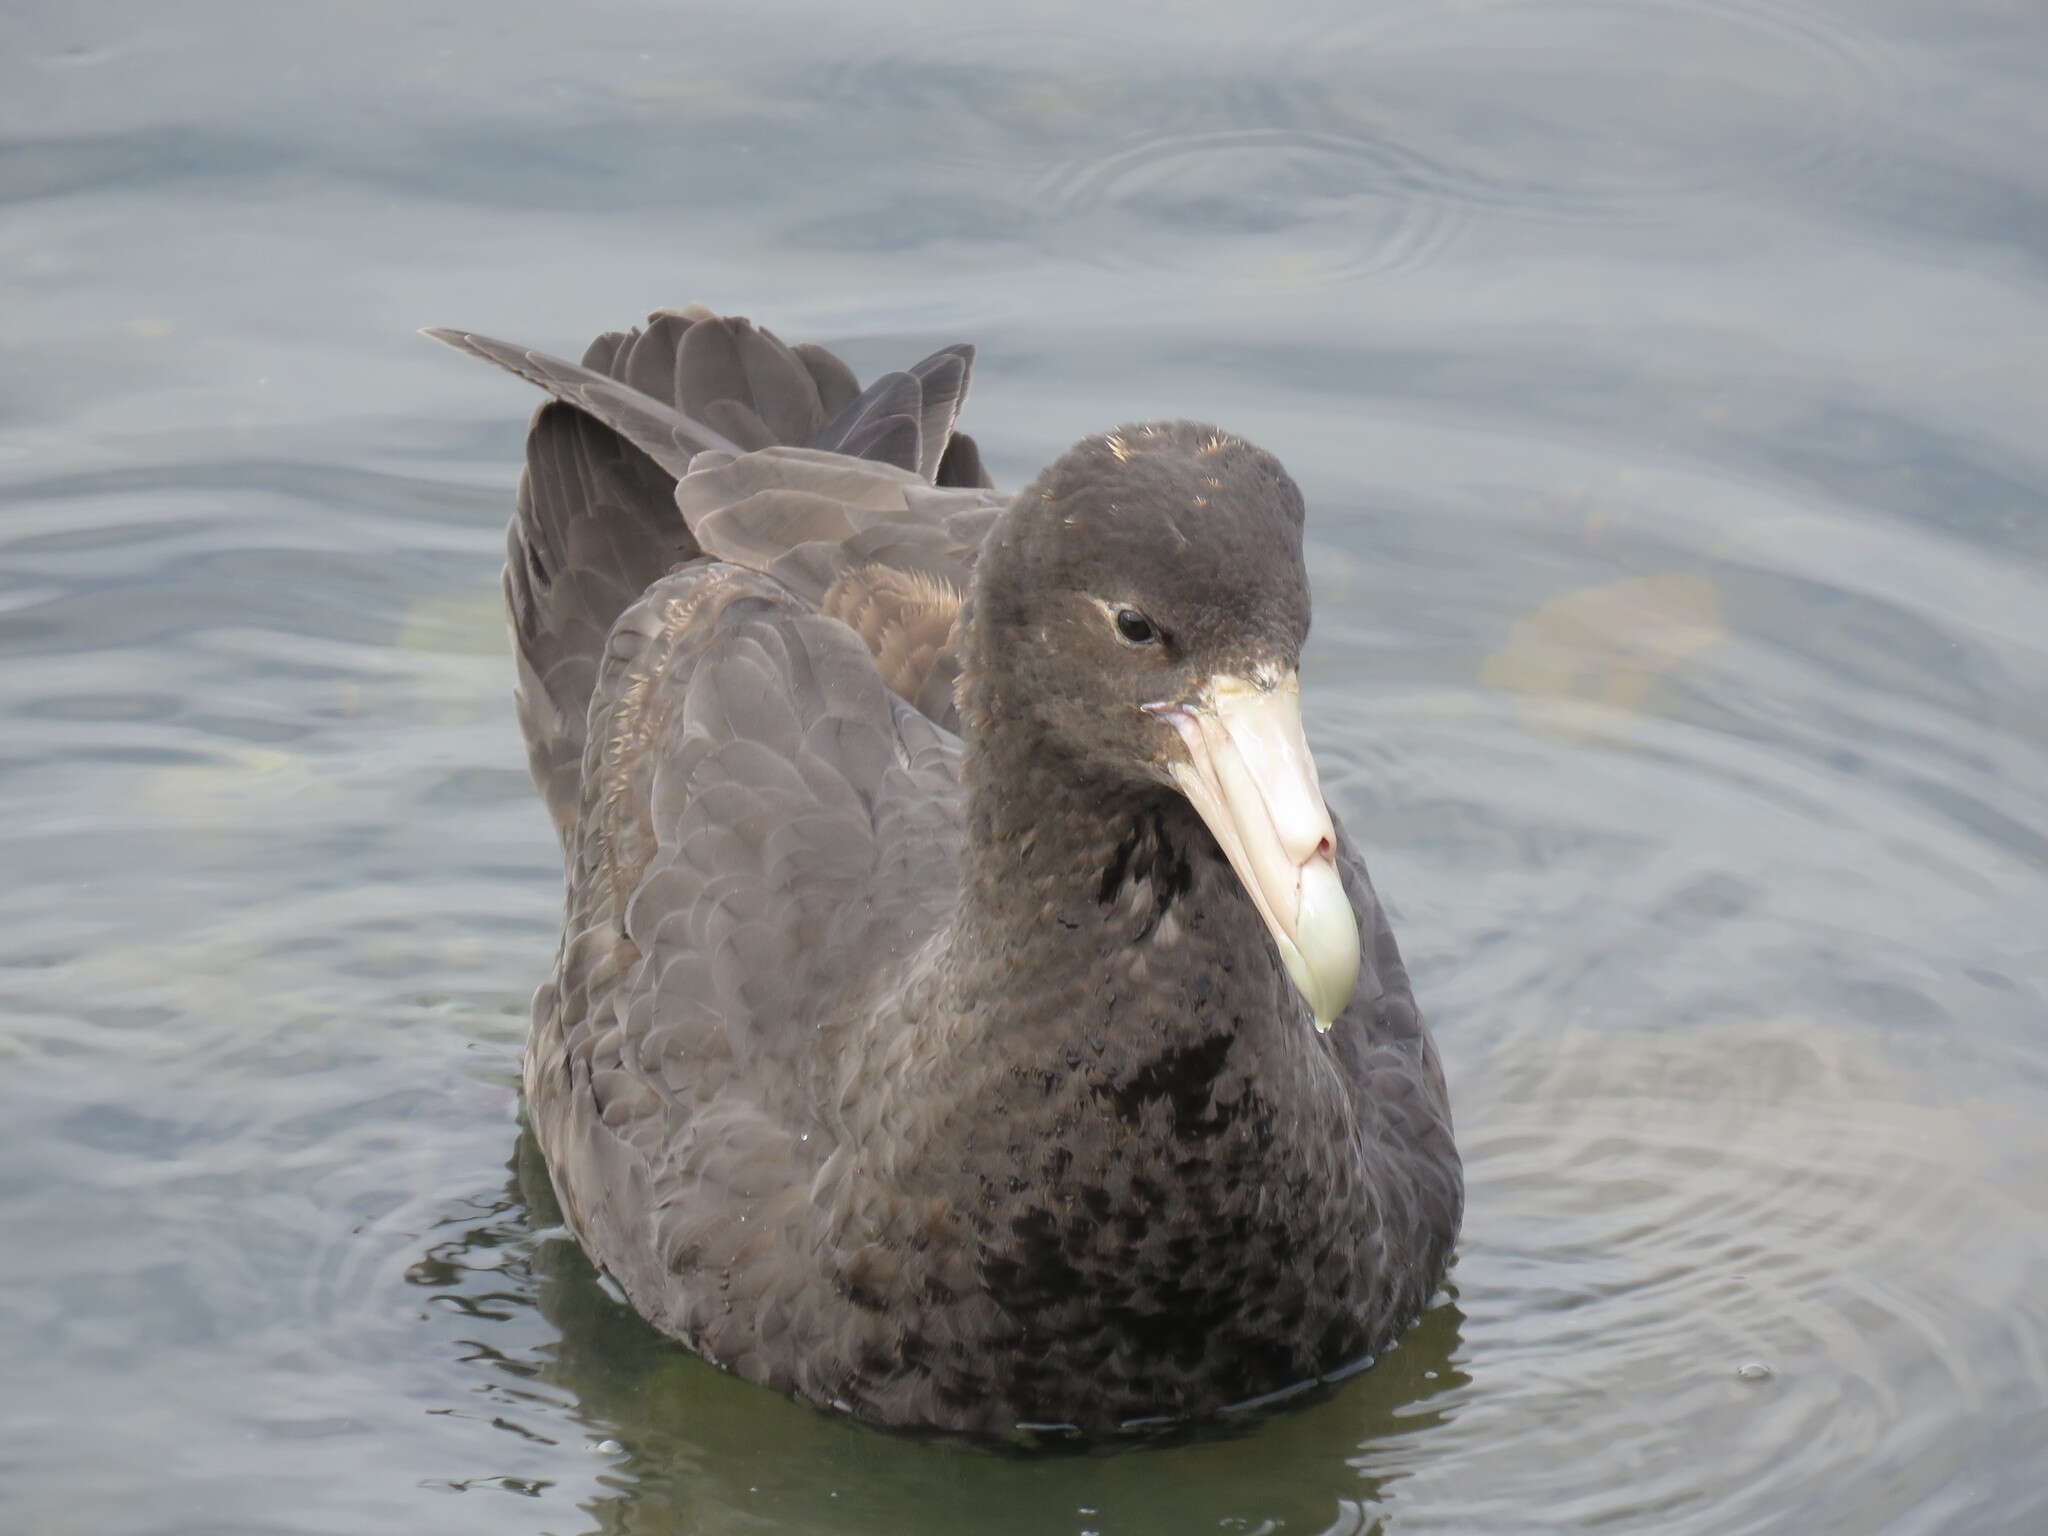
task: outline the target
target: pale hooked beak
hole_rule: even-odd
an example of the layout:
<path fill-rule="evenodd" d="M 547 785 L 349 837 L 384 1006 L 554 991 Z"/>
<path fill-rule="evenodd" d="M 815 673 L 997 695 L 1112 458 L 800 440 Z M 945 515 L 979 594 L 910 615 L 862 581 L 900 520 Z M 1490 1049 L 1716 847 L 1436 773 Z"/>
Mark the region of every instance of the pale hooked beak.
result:
<path fill-rule="evenodd" d="M 1360 965 L 1359 929 L 1335 864 L 1335 834 L 1303 732 L 1297 677 L 1291 673 L 1269 688 L 1232 675 L 1214 678 L 1203 696 L 1191 702 L 1144 706 L 1176 728 L 1187 750 L 1187 761 L 1167 764 L 1170 776 L 1210 829 L 1264 920 L 1291 980 L 1308 1003 L 1319 1031 L 1327 1031 L 1352 995 Z"/>

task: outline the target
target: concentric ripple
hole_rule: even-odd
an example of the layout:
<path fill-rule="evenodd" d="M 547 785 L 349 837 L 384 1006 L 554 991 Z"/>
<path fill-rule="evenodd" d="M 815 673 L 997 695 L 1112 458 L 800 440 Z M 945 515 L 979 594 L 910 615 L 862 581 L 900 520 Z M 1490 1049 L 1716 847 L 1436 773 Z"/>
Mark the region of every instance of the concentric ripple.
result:
<path fill-rule="evenodd" d="M 1307 56 L 1337 109 L 1378 125 L 1398 120 L 1405 141 L 1421 154 L 1490 189 L 1486 202 L 1533 217 L 1632 218 L 1661 205 L 1739 183 L 1843 176 L 1842 162 L 1857 158 L 1896 100 L 1889 50 L 1851 20 L 1774 0 L 1579 0 L 1537 6 L 1484 0 L 1477 5 L 1419 7 L 1394 16 L 1375 14 L 1347 39 L 1322 37 Z"/>
<path fill-rule="evenodd" d="M 1575 1528 L 1656 1513 L 1664 1531 L 1825 1528 L 1814 1489 L 1838 1504 L 1862 1461 L 1886 1468 L 1886 1497 L 1901 1529 L 1924 1529 L 1914 1511 L 1961 1514 L 1943 1445 L 1959 1411 L 1997 1435 L 2002 1416 L 2039 1389 L 2048 1264 L 2000 1241 L 2003 1232 L 2039 1226 L 2044 1210 L 1990 1175 L 2017 1155 L 2048 1169 L 2048 1138 L 1991 1106 L 1938 1104 L 1853 1034 L 1790 1017 L 1667 1034 L 1570 1033 L 1508 1059 L 1462 1101 L 1472 1204 L 1460 1281 L 1474 1381 L 1431 1453 L 1457 1462 L 1483 1445 L 1491 1498 L 1554 1494 L 1558 1461 L 1592 1453 L 1612 1463 L 1615 1478 L 1574 1477 L 1578 1502 L 1531 1519 L 1530 1528 Z"/>
<path fill-rule="evenodd" d="M 1427 263 L 1454 239 L 1462 221 L 1458 198 L 1444 195 L 1456 178 L 1390 139 L 1289 127 L 1220 130 L 1141 138 L 1103 155 L 1064 163 L 1042 178 L 1038 196 L 1056 219 L 1047 237 L 1058 249 L 1111 266 L 1162 270 L 1224 266 L 1245 277 L 1276 282 L 1329 281 Z"/>
<path fill-rule="evenodd" d="M 1307 19 L 1250 34 L 1226 54 L 1189 58 L 1150 38 L 1062 27 L 940 27 L 907 50 L 862 57 L 822 73 L 811 86 L 823 110 L 859 109 L 951 187 L 943 202 L 963 199 L 1061 256 L 1122 271 L 1195 272 L 1272 285 L 1326 282 L 1440 263 L 1480 220 L 1633 222 L 1738 185 L 1852 182 L 1897 94 L 1888 50 L 1847 20 L 1771 0 L 1576 0 L 1541 6 L 1488 3 Z"/>

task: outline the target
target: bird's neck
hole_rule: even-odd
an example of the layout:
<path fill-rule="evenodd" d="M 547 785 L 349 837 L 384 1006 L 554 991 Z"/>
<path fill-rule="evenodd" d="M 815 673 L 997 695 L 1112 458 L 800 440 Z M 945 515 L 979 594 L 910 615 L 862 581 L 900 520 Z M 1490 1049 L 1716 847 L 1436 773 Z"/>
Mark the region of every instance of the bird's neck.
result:
<path fill-rule="evenodd" d="M 1094 952 L 1126 949 L 1174 911 L 1186 894 L 1194 862 L 1216 856 L 1213 840 L 1171 791 L 1092 774 L 1068 755 L 1042 742 L 983 739 L 970 744 L 964 772 L 968 794 L 960 926 L 1034 950 L 1052 950 L 1084 965 Z"/>
<path fill-rule="evenodd" d="M 1016 1048 L 1023 1036 L 1048 1054 L 1076 1041 L 1089 1050 L 1157 1050 L 1224 1031 L 1258 1037 L 1307 1022 L 1259 915 L 1213 838 L 1185 799 L 1168 788 L 1092 771 L 1053 743 L 1018 732 L 996 732 L 971 741 L 965 765 L 968 824 L 951 970 L 956 1016 L 1004 1033 Z"/>
<path fill-rule="evenodd" d="M 960 899 L 936 967 L 951 1044 L 920 1093 L 954 1107 L 947 1158 L 993 1166 L 1015 1157 L 1011 1133 L 1025 1126 L 1052 1146 L 1078 1139 L 1101 1156 L 1169 1163 L 1184 1159 L 1180 1144 L 1230 1119 L 1240 1140 L 1277 1103 L 1287 1107 L 1274 1133 L 1315 1147 L 1313 1159 L 1342 1144 L 1351 1102 L 1327 1037 L 1318 1034 L 1256 908 L 1213 837 L 1186 799 L 1170 789 L 1100 773 L 1000 714 L 969 736 L 963 768 L 967 819 Z M 975 1122 L 1005 1130 L 1001 1145 L 979 1146 Z"/>

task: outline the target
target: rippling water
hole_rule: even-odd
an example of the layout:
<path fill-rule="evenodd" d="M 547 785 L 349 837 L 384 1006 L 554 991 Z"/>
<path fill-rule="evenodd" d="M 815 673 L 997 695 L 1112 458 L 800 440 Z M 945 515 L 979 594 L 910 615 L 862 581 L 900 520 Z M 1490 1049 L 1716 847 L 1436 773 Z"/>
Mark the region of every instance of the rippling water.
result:
<path fill-rule="evenodd" d="M 0 30 L 0 1231 L 0 1528 L 41 1533 L 459 1531 L 2033 1533 L 2048 1524 L 2048 799 L 2048 11 L 1998 0 L 1500 0 L 1256 9 L 1065 5 L 986 22 L 935 0 L 689 15 L 654 5 L 73 6 L 30 0 Z M 457 323 L 566 350 L 654 305 L 694 298 L 842 348 L 866 372 L 958 338 L 983 346 L 972 426 L 1009 484 L 1080 433 L 1137 415 L 1209 415 L 1279 451 L 1308 490 L 1319 609 L 1309 700 L 1326 786 L 1373 855 L 1453 1076 L 1472 1199 L 1453 1292 L 1374 1370 L 1307 1406 L 1174 1439 L 1048 1457 L 872 1433 L 735 1383 L 658 1340 L 607 1294 L 560 1232 L 513 1115 L 523 1012 L 554 941 L 558 870 L 512 723 L 495 576 L 527 397 L 413 339 L 415 325 Z"/>

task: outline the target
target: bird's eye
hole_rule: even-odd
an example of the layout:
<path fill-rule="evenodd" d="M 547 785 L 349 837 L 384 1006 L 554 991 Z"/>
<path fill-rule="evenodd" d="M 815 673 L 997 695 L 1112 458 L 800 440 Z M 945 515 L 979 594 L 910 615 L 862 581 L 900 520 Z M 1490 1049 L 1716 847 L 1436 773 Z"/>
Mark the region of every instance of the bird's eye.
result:
<path fill-rule="evenodd" d="M 1116 613 L 1114 621 L 1120 637 L 1129 644 L 1140 646 L 1155 644 L 1161 637 L 1156 627 L 1142 612 L 1132 608 L 1123 608 Z"/>

